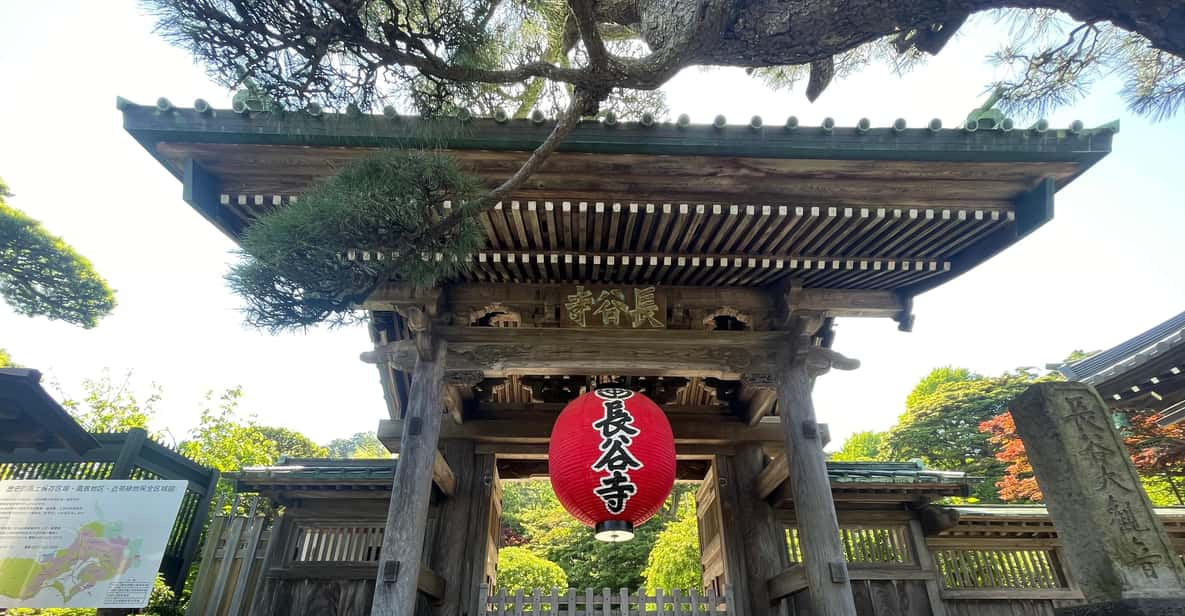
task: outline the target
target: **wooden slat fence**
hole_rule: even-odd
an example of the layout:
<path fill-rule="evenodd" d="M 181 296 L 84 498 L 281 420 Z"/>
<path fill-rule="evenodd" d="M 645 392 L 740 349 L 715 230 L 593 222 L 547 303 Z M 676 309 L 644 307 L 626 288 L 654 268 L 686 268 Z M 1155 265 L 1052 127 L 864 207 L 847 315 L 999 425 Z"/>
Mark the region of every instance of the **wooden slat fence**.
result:
<path fill-rule="evenodd" d="M 934 551 L 934 557 L 944 588 L 951 589 L 1003 588 L 1018 589 L 1054 589 L 1067 587 L 1051 549 L 942 549 Z"/>
<path fill-rule="evenodd" d="M 903 525 L 886 527 L 844 526 L 839 529 L 847 563 L 874 563 L 878 564 L 907 563 L 914 562 L 909 547 L 909 528 Z M 797 528 L 790 527 L 785 530 L 791 563 L 802 563 L 802 553 Z"/>
<path fill-rule="evenodd" d="M 194 585 L 186 614 L 190 616 L 230 616 L 246 614 L 264 579 L 262 567 L 270 532 L 268 515 L 261 515 L 260 506 L 267 503 L 256 496 L 241 501 L 237 495 L 227 510 L 226 503 L 220 501 L 207 531 L 206 541 L 202 554 L 200 573 Z"/>
<path fill-rule="evenodd" d="M 501 588 L 492 594 L 488 585 L 481 585 L 481 604 L 485 605 L 484 615 L 516 616 L 550 614 L 566 616 L 698 616 L 725 616 L 732 613 L 733 600 L 730 587 L 726 587 L 724 597 L 711 588 L 703 593 L 695 589 L 688 591 L 678 590 L 664 591 L 660 589 L 653 591 L 622 589 L 537 589 L 527 592 L 520 589 L 510 593 Z"/>
<path fill-rule="evenodd" d="M 293 549 L 288 561 L 301 563 L 310 562 L 337 562 L 378 563 L 385 527 L 377 525 L 368 526 L 348 525 L 337 525 L 297 525 Z"/>

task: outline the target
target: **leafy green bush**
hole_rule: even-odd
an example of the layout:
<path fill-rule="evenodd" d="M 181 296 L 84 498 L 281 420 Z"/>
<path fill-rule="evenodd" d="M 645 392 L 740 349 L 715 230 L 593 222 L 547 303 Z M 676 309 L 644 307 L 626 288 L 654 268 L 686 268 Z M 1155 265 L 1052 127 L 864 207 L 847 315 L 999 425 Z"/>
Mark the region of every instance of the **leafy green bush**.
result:
<path fill-rule="evenodd" d="M 680 589 L 686 590 L 702 588 L 702 568 L 694 499 L 687 498 L 680 510 L 678 519 L 668 524 L 659 534 L 649 555 L 646 568 L 643 572 L 646 588 L 663 590 Z"/>
<path fill-rule="evenodd" d="M 386 279 L 397 279 L 427 285 L 464 269 L 467 258 L 480 247 L 484 236 L 476 215 L 480 207 L 480 186 L 478 180 L 461 172 L 455 160 L 439 152 L 398 150 L 385 152 L 353 163 L 311 188 L 297 202 L 264 216 L 246 230 L 242 238 L 243 258 L 227 273 L 228 286 L 246 301 L 245 314 L 248 324 L 275 332 L 312 326 L 319 323 L 344 324 L 357 319 L 356 306 Z M 383 258 L 351 261 L 342 257 L 352 250 L 372 251 Z M 440 216 L 444 201 L 452 203 L 448 216 Z"/>
<path fill-rule="evenodd" d="M 547 589 L 568 587 L 568 580 L 563 570 L 555 563 L 535 554 L 522 547 L 508 547 L 500 550 L 497 571 L 497 586 L 509 592 L 520 590 L 529 591 L 536 588 Z"/>

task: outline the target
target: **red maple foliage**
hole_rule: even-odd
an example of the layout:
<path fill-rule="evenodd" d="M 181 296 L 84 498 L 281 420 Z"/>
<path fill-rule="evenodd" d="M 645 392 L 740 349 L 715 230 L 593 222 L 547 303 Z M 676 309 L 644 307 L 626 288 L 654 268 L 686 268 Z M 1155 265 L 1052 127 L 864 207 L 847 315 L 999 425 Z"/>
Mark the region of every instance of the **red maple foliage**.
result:
<path fill-rule="evenodd" d="M 1132 411 L 1124 414 L 1125 424 L 1120 430 L 1137 470 L 1142 474 L 1180 477 L 1185 475 L 1185 423 L 1165 427 L 1158 424 L 1159 414 L 1146 411 Z M 1017 433 L 1011 414 L 1006 412 L 979 424 L 980 431 L 989 434 L 989 441 L 997 447 L 996 458 L 1007 465 L 1003 479 L 996 484 L 1001 498 L 1006 501 L 1040 501 L 1043 497 L 1036 480 L 1022 441 Z"/>

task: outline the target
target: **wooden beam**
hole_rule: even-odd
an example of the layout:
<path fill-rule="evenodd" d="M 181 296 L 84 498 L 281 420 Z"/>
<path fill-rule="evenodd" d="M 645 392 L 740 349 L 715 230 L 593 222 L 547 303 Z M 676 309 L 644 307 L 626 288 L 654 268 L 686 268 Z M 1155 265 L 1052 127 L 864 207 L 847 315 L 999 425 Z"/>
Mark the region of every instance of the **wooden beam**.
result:
<path fill-rule="evenodd" d="M 812 400 L 813 377 L 808 370 L 809 353 L 797 354 L 795 348 L 782 348 L 778 354 L 778 378 L 779 405 L 796 512 L 804 567 L 811 595 L 811 603 L 815 616 L 857 616 L 827 471 L 824 453 Z"/>
<path fill-rule="evenodd" d="M 551 431 L 555 421 L 555 415 L 523 412 L 514 414 L 506 413 L 495 419 L 472 420 L 462 424 L 443 424 L 439 437 L 443 440 L 469 440 L 484 444 L 545 445 L 550 441 Z M 677 449 L 684 445 L 734 445 L 740 443 L 768 444 L 775 446 L 782 444 L 781 429 L 777 418 L 767 418 L 752 427 L 741 421 L 735 419 L 710 422 L 695 417 L 681 418 L 671 418 Z M 382 420 L 379 425 L 378 438 L 393 452 L 400 452 L 401 444 L 400 438 L 405 428 L 405 420 Z"/>
<path fill-rule="evenodd" d="M 772 413 L 777 403 L 777 391 L 771 387 L 759 387 L 742 384 L 741 399 L 745 404 L 746 421 L 750 426 L 757 425 L 764 418 Z"/>
<path fill-rule="evenodd" d="M 433 359 L 419 362 L 414 367 L 411 391 L 404 419 L 400 421 L 400 457 L 393 480 L 390 504 L 387 515 L 371 613 L 375 616 L 404 616 L 415 613 L 420 565 L 423 552 L 432 481 L 441 426 L 444 364 L 447 348 L 446 341 L 435 341 Z"/>
<path fill-rule="evenodd" d="M 546 477 L 550 473 L 547 458 L 540 459 L 506 458 L 498 457 L 498 476 L 506 480 Z M 676 479 L 684 481 L 698 481 L 703 480 L 707 472 L 710 462 L 703 459 L 678 459 L 676 466 Z"/>
<path fill-rule="evenodd" d="M 427 567 L 421 564 L 419 570 L 416 582 L 416 587 L 418 591 L 423 593 L 432 599 L 433 603 L 439 603 L 445 596 L 446 583 L 444 579 Z"/>
<path fill-rule="evenodd" d="M 775 599 L 780 599 L 797 593 L 807 589 L 806 573 L 802 564 L 794 564 L 784 569 L 767 580 L 766 584 L 769 596 Z"/>
<path fill-rule="evenodd" d="M 460 390 L 461 386 L 451 385 L 446 385 L 443 393 L 445 410 L 450 416 L 453 422 L 458 424 L 463 423 L 464 409 L 464 400 Z"/>
<path fill-rule="evenodd" d="M 548 444 L 540 442 L 530 443 L 479 443 L 475 446 L 478 453 L 495 454 L 498 459 L 521 460 L 547 460 Z M 716 455 L 734 455 L 737 447 L 732 444 L 684 444 L 678 446 L 676 452 L 676 460 L 713 460 Z M 780 447 L 781 443 L 769 443 L 765 446 L 772 448 Z"/>
<path fill-rule="evenodd" d="M 756 481 L 757 487 L 756 492 L 759 498 L 766 499 L 780 486 L 789 478 L 789 466 L 784 452 L 775 457 L 759 474 Z"/>
<path fill-rule="evenodd" d="M 220 197 L 221 189 L 218 177 L 211 173 L 196 160 L 189 158 L 183 162 L 183 200 L 196 210 L 213 225 L 233 240 L 237 241 L 243 230 L 243 224 L 238 217 L 220 205 Z"/>
<path fill-rule="evenodd" d="M 454 474 L 448 463 L 438 450 L 436 453 L 432 471 L 433 475 L 433 481 L 445 496 L 454 496 L 456 489 L 456 479 Z"/>
<path fill-rule="evenodd" d="M 804 288 L 795 291 L 789 305 L 792 310 L 824 313 L 828 316 L 893 318 L 903 310 L 904 304 L 900 295 L 893 291 L 846 289 Z"/>
<path fill-rule="evenodd" d="M 1053 177 L 1046 177 L 1041 180 L 1031 189 L 1017 197 L 1015 201 L 1015 221 L 1018 239 L 1022 238 L 1052 219 L 1054 215 L 1054 203 L 1056 188 L 1056 183 Z"/>
<path fill-rule="evenodd" d="M 711 377 L 736 380 L 752 374 L 770 374 L 773 368 L 772 357 L 785 341 L 785 332 L 663 330 L 589 330 L 545 328 L 440 327 L 437 333 L 450 344 L 445 362 L 448 374 L 481 372 L 486 378 L 500 378 L 516 374 L 563 376 L 573 374 L 612 374 L 622 376 L 658 376 Z M 416 365 L 417 354 L 415 342 L 399 341 L 383 345 L 361 355 L 362 360 L 371 363 L 389 361 L 397 369 L 409 371 Z"/>

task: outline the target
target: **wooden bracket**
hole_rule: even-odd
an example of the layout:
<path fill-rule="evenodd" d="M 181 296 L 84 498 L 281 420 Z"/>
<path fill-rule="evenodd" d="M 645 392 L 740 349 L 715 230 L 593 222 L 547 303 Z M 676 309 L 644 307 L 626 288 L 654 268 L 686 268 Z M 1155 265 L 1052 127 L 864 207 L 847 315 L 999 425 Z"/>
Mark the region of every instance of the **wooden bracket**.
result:
<path fill-rule="evenodd" d="M 813 376 L 819 376 L 833 369 L 849 371 L 859 368 L 860 364 L 859 360 L 847 357 L 829 348 L 812 346 L 803 351 L 803 358 L 808 372 Z"/>
<path fill-rule="evenodd" d="M 898 330 L 904 332 L 912 332 L 915 319 L 913 312 L 913 297 L 898 293 L 901 298 L 902 308 L 892 319 L 898 323 Z"/>
<path fill-rule="evenodd" d="M 406 318 L 406 323 L 415 343 L 418 356 L 421 361 L 431 360 L 434 355 L 432 349 L 432 321 L 423 305 L 406 305 L 397 307 L 397 311 Z"/>
<path fill-rule="evenodd" d="M 828 563 L 831 581 L 835 583 L 845 583 L 850 580 L 846 562 L 832 562 Z"/>

